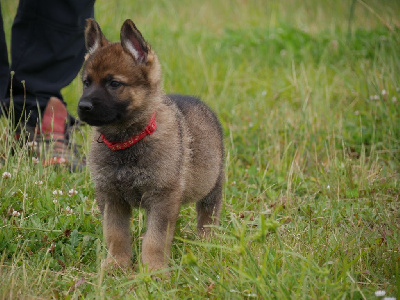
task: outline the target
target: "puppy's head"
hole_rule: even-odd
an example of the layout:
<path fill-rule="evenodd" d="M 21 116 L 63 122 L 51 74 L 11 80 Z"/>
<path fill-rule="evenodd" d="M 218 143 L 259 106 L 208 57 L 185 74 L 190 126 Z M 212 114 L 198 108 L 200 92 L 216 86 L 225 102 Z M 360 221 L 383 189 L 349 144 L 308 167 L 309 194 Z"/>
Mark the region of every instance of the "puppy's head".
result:
<path fill-rule="evenodd" d="M 107 41 L 99 26 L 93 19 L 88 19 L 85 31 L 85 41 L 88 52 L 84 68 L 82 73 L 83 93 L 78 105 L 78 114 L 80 119 L 94 126 L 101 126 L 126 122 L 131 120 L 147 109 L 151 109 L 152 100 L 161 90 L 161 76 L 160 65 L 157 57 L 134 24 L 131 20 L 126 20 L 121 28 L 120 43 L 111 43 Z"/>

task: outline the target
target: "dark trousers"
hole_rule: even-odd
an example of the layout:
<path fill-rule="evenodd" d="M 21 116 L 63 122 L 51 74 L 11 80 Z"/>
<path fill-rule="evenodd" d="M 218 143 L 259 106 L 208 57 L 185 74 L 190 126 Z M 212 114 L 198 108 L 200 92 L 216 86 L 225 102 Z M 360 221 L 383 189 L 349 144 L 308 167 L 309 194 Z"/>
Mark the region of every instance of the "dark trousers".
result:
<path fill-rule="evenodd" d="M 50 97 L 55 96 L 63 100 L 60 90 L 67 85 L 76 77 L 83 63 L 85 54 L 84 29 L 87 18 L 94 18 L 94 0 L 20 0 L 16 16 L 12 27 L 11 48 L 11 69 L 9 64 L 0 7 L 0 101 L 7 110 L 11 96 L 14 104 L 15 116 L 17 121 L 23 112 L 23 107 L 25 107 L 24 115 L 31 114 L 27 124 L 34 127 L 39 114 L 43 112 Z M 15 72 L 11 83 L 10 70 Z M 10 88 L 12 84 L 12 95 L 10 95 Z M 21 82 L 25 81 L 25 88 Z"/>

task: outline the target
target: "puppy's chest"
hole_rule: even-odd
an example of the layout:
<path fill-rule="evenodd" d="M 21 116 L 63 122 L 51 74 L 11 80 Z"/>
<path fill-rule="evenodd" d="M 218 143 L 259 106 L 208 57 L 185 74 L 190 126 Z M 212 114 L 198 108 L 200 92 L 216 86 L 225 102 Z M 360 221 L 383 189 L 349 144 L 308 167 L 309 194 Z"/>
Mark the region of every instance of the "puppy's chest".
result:
<path fill-rule="evenodd" d="M 92 165 L 92 174 L 97 185 L 105 187 L 115 188 L 119 190 L 131 190 L 135 188 L 139 188 L 145 185 L 149 184 L 150 172 L 148 167 L 145 163 L 143 154 L 139 152 L 114 152 L 104 151 L 100 159 L 94 158 L 91 163 Z"/>

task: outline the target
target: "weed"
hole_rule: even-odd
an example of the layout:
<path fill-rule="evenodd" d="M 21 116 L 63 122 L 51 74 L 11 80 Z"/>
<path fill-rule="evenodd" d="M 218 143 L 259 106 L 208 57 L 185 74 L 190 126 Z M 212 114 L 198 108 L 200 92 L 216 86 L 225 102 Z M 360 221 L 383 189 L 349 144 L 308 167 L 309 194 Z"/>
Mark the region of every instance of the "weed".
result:
<path fill-rule="evenodd" d="M 100 264 L 106 253 L 102 236 L 101 221 L 88 171 L 72 174 L 58 169 L 44 168 L 29 154 L 28 147 L 10 138 L 0 140 L 0 147 L 3 159 L 0 165 L 0 294 L 2 298 L 203 298 L 226 299 L 244 298 L 313 299 L 344 298 L 367 299 L 384 296 L 400 298 L 399 252 L 400 213 L 399 194 L 400 108 L 399 3 L 392 1 L 353 1 L 354 9 L 350 1 L 223 1 L 149 1 L 135 4 L 125 1 L 96 1 L 96 17 L 110 40 L 117 40 L 119 31 L 116 25 L 129 17 L 139 24 L 159 55 L 164 70 L 164 87 L 166 91 L 199 95 L 216 111 L 223 123 L 226 149 L 226 180 L 221 225 L 211 240 L 202 241 L 195 234 L 195 210 L 193 206 L 183 207 L 177 226 L 170 264 L 171 279 L 156 283 L 138 261 L 145 220 L 144 211 L 135 211 L 132 222 L 134 259 L 137 264 L 134 271 L 109 274 Z M 63 91 L 72 114 L 83 89 L 78 78 Z M 12 1 L 2 4 L 6 33 L 16 4 Z M 1 119 L 0 135 L 10 137 L 9 122 Z M 91 138 L 85 138 L 83 150 L 87 154 Z"/>

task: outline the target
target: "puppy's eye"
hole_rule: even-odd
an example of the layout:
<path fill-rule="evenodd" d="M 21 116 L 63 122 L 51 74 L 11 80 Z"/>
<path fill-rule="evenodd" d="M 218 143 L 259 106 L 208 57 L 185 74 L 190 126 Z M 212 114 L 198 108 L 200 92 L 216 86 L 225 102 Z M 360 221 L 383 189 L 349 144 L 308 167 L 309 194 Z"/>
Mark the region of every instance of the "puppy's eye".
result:
<path fill-rule="evenodd" d="M 89 87 L 90 83 L 90 81 L 86 79 L 87 80 L 83 80 L 83 86 L 85 87 Z"/>
<path fill-rule="evenodd" d="M 115 89 L 119 88 L 122 84 L 121 82 L 115 81 L 111 81 L 109 84 L 110 87 L 114 89 Z"/>

